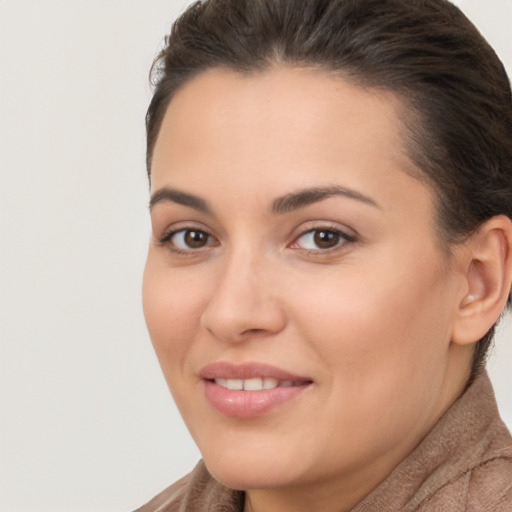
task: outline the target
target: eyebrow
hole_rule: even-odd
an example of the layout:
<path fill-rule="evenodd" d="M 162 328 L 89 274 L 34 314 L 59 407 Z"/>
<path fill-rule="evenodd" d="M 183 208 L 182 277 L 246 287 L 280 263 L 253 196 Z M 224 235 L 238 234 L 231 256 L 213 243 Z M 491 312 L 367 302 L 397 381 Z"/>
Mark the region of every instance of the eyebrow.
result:
<path fill-rule="evenodd" d="M 381 208 L 375 200 L 355 190 L 345 187 L 335 185 L 331 186 L 317 187 L 300 190 L 297 192 L 291 193 L 274 200 L 272 204 L 272 212 L 279 214 L 290 212 L 334 196 L 340 196 L 359 201 L 377 208 Z"/>
<path fill-rule="evenodd" d="M 150 212 L 156 204 L 163 202 L 171 202 L 195 209 L 196 210 L 205 213 L 211 213 L 211 208 L 205 200 L 197 196 L 174 189 L 165 187 L 156 191 L 151 197 L 149 204 Z"/>
<path fill-rule="evenodd" d="M 300 209 L 333 196 L 341 196 L 358 201 L 379 208 L 381 207 L 371 198 L 355 190 L 345 187 L 336 185 L 332 186 L 315 187 L 304 189 L 283 196 L 275 199 L 272 203 L 271 212 L 277 214 L 281 214 Z M 167 187 L 165 187 L 156 191 L 151 197 L 149 205 L 150 212 L 156 204 L 163 202 L 171 202 L 192 208 L 203 213 L 212 213 L 212 209 L 206 201 L 198 196 Z"/>

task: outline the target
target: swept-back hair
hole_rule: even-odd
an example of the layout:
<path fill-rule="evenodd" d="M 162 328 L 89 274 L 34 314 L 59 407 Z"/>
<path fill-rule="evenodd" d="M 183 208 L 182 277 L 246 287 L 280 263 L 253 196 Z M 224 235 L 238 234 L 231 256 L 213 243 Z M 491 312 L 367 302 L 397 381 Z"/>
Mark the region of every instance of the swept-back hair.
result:
<path fill-rule="evenodd" d="M 167 106 L 178 89 L 201 72 L 214 68 L 226 68 L 245 74 L 260 72 L 281 65 L 324 69 L 363 87 L 393 91 L 405 106 L 403 120 L 406 146 L 410 157 L 420 170 L 418 178 L 429 184 L 435 192 L 438 230 L 446 247 L 465 239 L 486 220 L 501 213 L 512 219 L 512 99 L 509 79 L 499 58 L 474 26 L 457 7 L 446 0 L 204 0 L 192 4 L 175 22 L 162 50 L 153 64 L 151 77 L 155 90 L 146 117 L 147 139 L 147 170 L 150 177 L 152 153 Z M 472 379 L 482 366 L 494 333 L 494 326 L 476 345 L 472 371 Z"/>

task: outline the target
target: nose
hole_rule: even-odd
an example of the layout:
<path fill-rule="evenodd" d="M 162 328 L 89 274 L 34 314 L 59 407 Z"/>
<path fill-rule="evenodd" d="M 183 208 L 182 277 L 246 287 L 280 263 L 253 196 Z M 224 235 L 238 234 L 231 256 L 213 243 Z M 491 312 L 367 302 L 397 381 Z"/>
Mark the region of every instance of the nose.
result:
<path fill-rule="evenodd" d="M 214 337 L 225 342 L 236 343 L 251 338 L 267 337 L 277 334 L 286 326 L 286 316 L 282 300 L 279 299 L 279 284 L 274 277 L 270 265 L 266 265 L 263 260 L 243 254 L 233 255 L 223 263 L 218 278 L 215 282 L 215 287 L 201 315 L 201 325 Z"/>

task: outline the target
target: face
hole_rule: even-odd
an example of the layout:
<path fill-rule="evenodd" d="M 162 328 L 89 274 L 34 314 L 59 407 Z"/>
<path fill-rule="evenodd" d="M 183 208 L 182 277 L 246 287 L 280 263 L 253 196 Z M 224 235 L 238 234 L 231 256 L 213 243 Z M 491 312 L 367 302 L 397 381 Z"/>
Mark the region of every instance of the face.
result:
<path fill-rule="evenodd" d="M 461 293 L 461 280 L 448 261 L 436 235 L 432 191 L 414 177 L 402 140 L 398 101 L 392 95 L 359 88 L 319 71 L 280 68 L 249 76 L 221 70 L 205 72 L 183 87 L 169 104 L 154 151 L 152 169 L 152 235 L 144 278 L 144 309 L 149 332 L 171 392 L 212 474 L 221 481 L 237 489 L 290 488 L 325 482 L 347 482 L 355 476 L 369 482 L 377 480 L 415 447 L 453 398 L 448 387 L 455 357 L 450 341 L 454 315 Z"/>

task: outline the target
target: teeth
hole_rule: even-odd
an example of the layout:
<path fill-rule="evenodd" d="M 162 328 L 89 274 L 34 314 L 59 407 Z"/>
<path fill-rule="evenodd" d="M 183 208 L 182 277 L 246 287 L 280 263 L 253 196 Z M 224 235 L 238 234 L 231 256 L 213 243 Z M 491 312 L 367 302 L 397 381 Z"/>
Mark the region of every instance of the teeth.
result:
<path fill-rule="evenodd" d="M 243 389 L 246 390 L 253 391 L 258 390 L 262 390 L 263 388 L 263 380 L 260 378 L 252 378 L 250 379 L 245 379 L 243 382 Z"/>
<path fill-rule="evenodd" d="M 264 378 L 236 379 L 227 379 L 219 378 L 215 379 L 215 383 L 230 390 L 239 390 L 256 391 L 266 389 L 273 389 L 279 386 L 293 386 L 293 381 L 287 381 L 279 382 L 276 378 L 266 377 Z"/>
<path fill-rule="evenodd" d="M 227 388 L 231 390 L 242 390 L 244 386 L 243 387 L 244 381 L 241 379 L 227 379 Z"/>
<path fill-rule="evenodd" d="M 279 381 L 276 379 L 269 377 L 267 377 L 263 379 L 263 389 L 272 389 L 276 387 L 278 387 Z"/>

